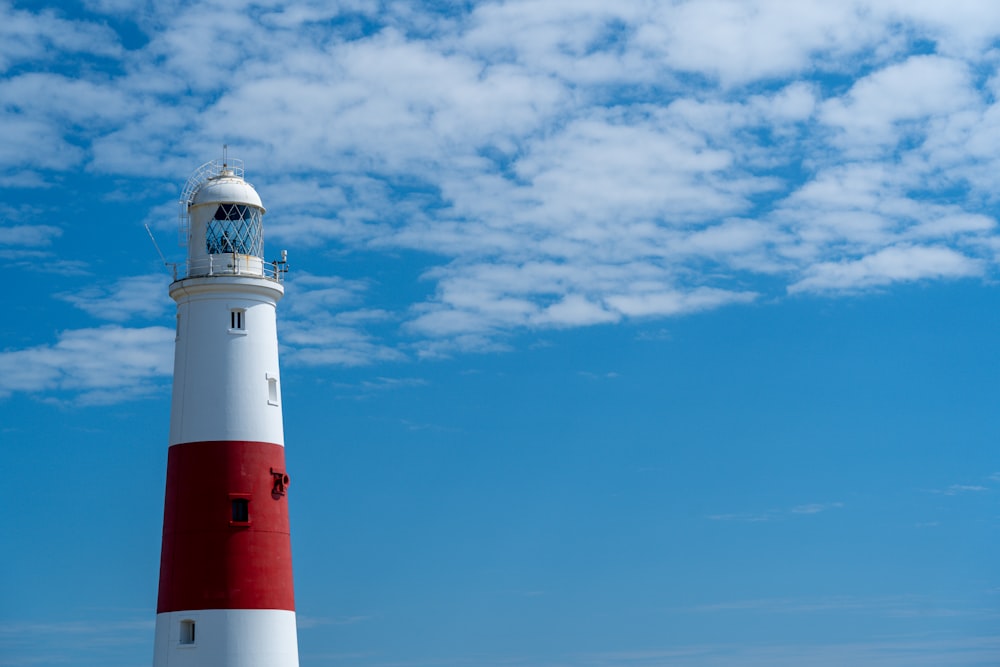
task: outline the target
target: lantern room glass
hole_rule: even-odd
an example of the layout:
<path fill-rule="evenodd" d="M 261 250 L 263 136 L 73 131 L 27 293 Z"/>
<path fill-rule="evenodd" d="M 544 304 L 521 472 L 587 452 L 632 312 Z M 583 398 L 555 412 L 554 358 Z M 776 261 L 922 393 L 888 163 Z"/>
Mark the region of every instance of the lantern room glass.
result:
<path fill-rule="evenodd" d="M 222 254 L 235 253 L 263 257 L 263 247 L 261 211 L 256 207 L 232 203 L 221 203 L 206 228 L 206 249 L 209 254 Z"/>

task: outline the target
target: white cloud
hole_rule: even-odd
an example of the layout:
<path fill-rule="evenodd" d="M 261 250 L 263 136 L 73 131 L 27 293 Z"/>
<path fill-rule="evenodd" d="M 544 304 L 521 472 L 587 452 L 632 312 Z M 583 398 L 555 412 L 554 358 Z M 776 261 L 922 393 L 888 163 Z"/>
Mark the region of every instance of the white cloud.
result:
<path fill-rule="evenodd" d="M 743 2 L 736 0 L 709 0 L 660 5 L 657 17 L 639 28 L 636 41 L 642 48 L 665 59 L 669 65 L 678 69 L 717 77 L 724 85 L 735 85 L 755 80 L 791 75 L 816 65 L 817 60 L 827 69 L 835 69 L 836 65 L 884 36 L 883 27 L 864 16 L 862 2 L 803 2 L 789 3 L 778 0 Z"/>
<path fill-rule="evenodd" d="M 793 82 L 780 90 L 770 97 L 762 96 L 751 98 L 751 102 L 765 118 L 776 124 L 782 122 L 801 122 L 810 119 L 816 111 L 817 105 L 817 92 L 813 85 L 803 82 Z"/>
<path fill-rule="evenodd" d="M 926 220 L 915 225 L 906 232 L 908 236 L 916 238 L 946 238 L 969 233 L 991 232 L 997 224 L 995 219 L 986 215 L 973 213 L 967 213 L 955 207 L 932 207 L 937 211 L 941 212 L 935 217 L 932 213 Z"/>
<path fill-rule="evenodd" d="M 317 322 L 308 334 L 304 334 L 301 328 L 285 326 L 283 340 L 287 342 L 288 348 L 284 357 L 290 365 L 313 366 L 362 366 L 380 362 L 405 360 L 403 353 L 389 346 L 378 343 L 362 331 L 352 326 L 339 326 L 335 317 L 329 320 Z"/>
<path fill-rule="evenodd" d="M 141 101 L 110 85 L 105 81 L 93 82 L 82 79 L 72 79 L 58 74 L 43 72 L 31 72 L 0 81 L 0 92 L 8 101 L 6 106 L 17 109 L 28 117 L 54 117 L 73 126 L 86 125 L 92 131 L 110 128 L 135 115 L 141 108 Z"/>
<path fill-rule="evenodd" d="M 280 339 L 283 346 L 283 356 L 291 365 L 318 366 L 334 365 L 351 366 L 365 365 L 381 361 L 396 361 L 406 358 L 401 351 L 378 340 L 366 329 L 394 319 L 391 314 L 383 310 L 353 308 L 360 300 L 368 285 L 361 281 L 351 281 L 333 277 L 300 274 L 292 278 L 286 285 L 286 297 L 280 306 L 286 314 L 280 318 Z"/>
<path fill-rule="evenodd" d="M 953 484 L 941 490 L 934 490 L 933 493 L 951 496 L 969 493 L 981 493 L 990 490 L 986 487 L 981 485 L 959 484 Z"/>
<path fill-rule="evenodd" d="M 66 331 L 60 334 L 58 342 L 26 349 L 0 352 L 0 373 L 5 377 L 0 396 L 6 396 L 16 391 L 32 393 L 55 390 L 76 393 L 82 403 L 111 403 L 148 394 L 161 388 L 160 381 L 172 373 L 172 352 L 174 331 L 165 327 L 129 328 L 113 325 L 104 327 Z"/>
<path fill-rule="evenodd" d="M 66 301 L 97 318 L 117 322 L 123 322 L 136 317 L 149 319 L 162 317 L 173 304 L 166 291 L 171 278 L 165 273 L 149 275 L 125 277 L 106 287 L 95 285 L 76 292 L 57 295 L 61 299 Z"/>
<path fill-rule="evenodd" d="M 868 152 L 879 145 L 894 144 L 905 130 L 905 122 L 915 122 L 919 126 L 911 129 L 923 135 L 930 120 L 943 115 L 975 107 L 979 103 L 971 88 L 971 79 L 967 64 L 961 61 L 935 56 L 914 56 L 901 63 L 888 66 L 857 81 L 844 98 L 832 99 L 825 104 L 821 116 L 826 123 L 842 130 L 846 134 L 842 140 L 851 153 Z"/>
<path fill-rule="evenodd" d="M 108 27 L 93 23 L 67 20 L 59 17 L 53 10 L 44 10 L 38 13 L 16 9 L 8 1 L 0 2 L 0 74 L 17 64 L 26 61 L 52 62 L 61 53 L 74 53 L 113 57 L 121 55 L 121 51 L 117 37 Z"/>
<path fill-rule="evenodd" d="M 0 84 L 7 106 L 1 111 L 0 184 L 42 185 L 57 180 L 49 173 L 83 169 L 102 175 L 177 179 L 228 142 L 241 153 L 268 206 L 268 240 L 296 253 L 421 252 L 428 297 L 386 309 L 365 286 L 303 281 L 286 302 L 288 347 L 301 363 L 351 363 L 499 347 L 511 330 L 582 326 L 672 316 L 757 300 L 770 292 L 838 292 L 874 289 L 904 281 L 991 275 L 1000 256 L 992 204 L 1000 187 L 1000 83 L 981 79 L 997 65 L 990 38 L 1000 27 L 1000 11 L 963 1 L 946 11 L 933 3 L 704 0 L 653 4 L 642 0 L 481 3 L 442 14 L 415 3 L 258 2 L 249 7 L 214 0 L 197 4 L 146 2 L 128 13 L 150 40 L 126 54 L 109 28 L 1 6 L 0 12 L 23 30 L 0 48 L 0 61 L 23 64 Z M 95 315 L 119 321 L 142 304 L 114 309 L 107 297 L 129 287 L 125 285 L 65 297 Z M 39 247 L 58 233 L 50 223 L 32 231 L 21 221 L 0 231 L 0 243 Z M 44 64 L 57 57 L 89 63 L 70 74 Z M 89 0 L 94 12 L 124 11 L 118 0 Z M 218 43 L 219 30 L 241 38 Z"/>
<path fill-rule="evenodd" d="M 41 247 L 50 245 L 53 239 L 61 236 L 62 230 L 56 227 L 47 225 L 14 225 L 0 227 L 0 246 Z"/>
<path fill-rule="evenodd" d="M 109 15 L 113 15 L 119 18 L 140 16 L 149 12 L 153 0 L 82 0 L 82 4 L 89 10 L 96 13 L 101 13 Z M 158 4 L 167 4 L 160 0 Z"/>
<path fill-rule="evenodd" d="M 538 204 L 525 212 L 532 222 L 542 227 L 553 225 L 572 226 L 563 233 L 578 238 L 590 233 L 584 240 L 601 243 L 622 223 L 637 220 L 662 220 L 669 225 L 708 218 L 737 211 L 746 205 L 745 195 L 755 190 L 766 189 L 767 185 L 731 171 L 734 157 L 730 151 L 709 146 L 704 136 L 671 128 L 669 118 L 627 118 L 612 110 L 572 122 L 552 138 L 537 142 L 514 166 L 518 177 L 531 184 L 525 196 Z"/>
<path fill-rule="evenodd" d="M 63 170 L 77 167 L 84 160 L 85 153 L 83 149 L 68 142 L 59 123 L 47 118 L 36 118 L 13 112 L 6 109 L 0 109 L 0 124 L 3 128 L 4 141 L 0 143 L 0 169 L 21 172 L 34 168 Z M 33 176 L 33 180 L 44 180 L 37 176 Z"/>
<path fill-rule="evenodd" d="M 842 508 L 845 505 L 841 502 L 834 502 L 830 503 L 812 503 L 796 506 L 789 511 L 794 514 L 815 514 L 832 509 Z"/>
<path fill-rule="evenodd" d="M 960 278 L 980 275 L 983 270 L 982 262 L 946 247 L 906 246 L 893 246 L 859 259 L 815 264 L 805 271 L 805 277 L 788 287 L 789 293 L 812 291 L 858 290 L 897 282 L 933 278 Z"/>
<path fill-rule="evenodd" d="M 570 294 L 565 296 L 559 301 L 546 307 L 532 319 L 532 323 L 536 325 L 565 326 L 578 326 L 602 323 L 616 322 L 620 317 L 619 313 L 612 312 L 602 305 L 594 302 L 581 295 Z"/>
<path fill-rule="evenodd" d="M 844 508 L 844 502 L 828 502 L 826 503 L 810 503 L 794 506 L 788 509 L 771 509 L 760 511 L 725 513 L 708 515 L 707 518 L 714 521 L 730 521 L 755 523 L 775 521 L 797 516 L 805 516 L 819 514 L 834 509 Z"/>
<path fill-rule="evenodd" d="M 949 55 L 974 58 L 993 47 L 997 34 L 1000 30 L 1000 8 L 990 3 L 983 3 L 978 0 L 956 0 L 943 4 L 934 0 L 883 0 L 871 4 L 881 18 L 903 20 L 916 32 L 934 40 L 939 51 Z"/>
<path fill-rule="evenodd" d="M 293 316 L 303 317 L 317 312 L 338 309 L 346 305 L 359 303 L 362 294 L 367 288 L 367 283 L 359 280 L 350 280 L 335 276 L 320 276 L 304 272 L 296 272 L 285 283 L 286 295 L 281 304 L 282 310 L 290 310 Z"/>
<path fill-rule="evenodd" d="M 670 289 L 665 287 L 648 290 L 639 290 L 629 294 L 612 295 L 607 300 L 609 304 L 620 312 L 630 317 L 669 316 L 709 309 L 725 304 L 736 303 L 746 303 L 755 299 L 757 295 L 751 292 L 736 292 L 704 287 L 685 292 Z"/>

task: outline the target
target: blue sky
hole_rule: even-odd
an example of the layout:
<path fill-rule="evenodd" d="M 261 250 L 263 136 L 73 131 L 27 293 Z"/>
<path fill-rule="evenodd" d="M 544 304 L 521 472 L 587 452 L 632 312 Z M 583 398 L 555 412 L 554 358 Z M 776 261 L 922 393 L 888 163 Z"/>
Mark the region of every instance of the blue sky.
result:
<path fill-rule="evenodd" d="M 1000 664 L 998 385 L 1000 126 L 1000 10 L 987 2 L 574 1 L 481 3 L 83 0 L 66 3 L 0 3 L 0 253 L 8 275 L 0 337 L 0 417 L 7 486 L 0 609 L 0 665 L 133 667 L 151 661 L 166 454 L 173 327 L 169 278 L 143 228 L 148 223 L 169 261 L 177 262 L 177 200 L 188 174 L 229 146 L 265 202 L 266 256 L 288 249 L 291 270 L 278 314 L 302 667 L 477 666 L 571 667 L 980 666 Z"/>

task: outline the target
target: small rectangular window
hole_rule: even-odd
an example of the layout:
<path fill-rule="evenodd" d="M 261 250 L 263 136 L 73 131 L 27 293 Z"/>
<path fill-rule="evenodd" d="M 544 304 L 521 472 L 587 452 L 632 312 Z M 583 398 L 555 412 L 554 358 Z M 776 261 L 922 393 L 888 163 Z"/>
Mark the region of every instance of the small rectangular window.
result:
<path fill-rule="evenodd" d="M 186 619 L 181 621 L 180 622 L 180 630 L 179 643 L 183 645 L 191 645 L 195 643 L 195 620 Z"/>
<path fill-rule="evenodd" d="M 232 309 L 230 313 L 231 317 L 230 326 L 230 330 L 241 331 L 245 330 L 245 311 L 242 309 Z"/>
<path fill-rule="evenodd" d="M 232 523 L 249 523 L 249 499 L 243 498 L 235 498 L 231 500 L 232 518 Z"/>
<path fill-rule="evenodd" d="M 230 526 L 249 526 L 251 522 L 249 503 L 250 505 L 251 495 L 246 493 L 229 493 L 230 505 Z"/>
<path fill-rule="evenodd" d="M 275 406 L 279 405 L 278 377 L 268 374 L 267 373 L 268 393 L 268 404 Z"/>

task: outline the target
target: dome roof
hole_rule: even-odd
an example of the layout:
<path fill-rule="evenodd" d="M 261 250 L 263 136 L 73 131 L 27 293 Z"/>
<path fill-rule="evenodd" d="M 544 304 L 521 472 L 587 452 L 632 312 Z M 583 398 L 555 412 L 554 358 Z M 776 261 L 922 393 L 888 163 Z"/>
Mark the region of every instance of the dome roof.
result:
<path fill-rule="evenodd" d="M 260 198 L 255 189 L 248 183 L 231 171 L 225 169 L 218 176 L 210 177 L 198 186 L 191 199 L 190 207 L 211 203 L 236 203 L 247 204 L 264 209 Z"/>

